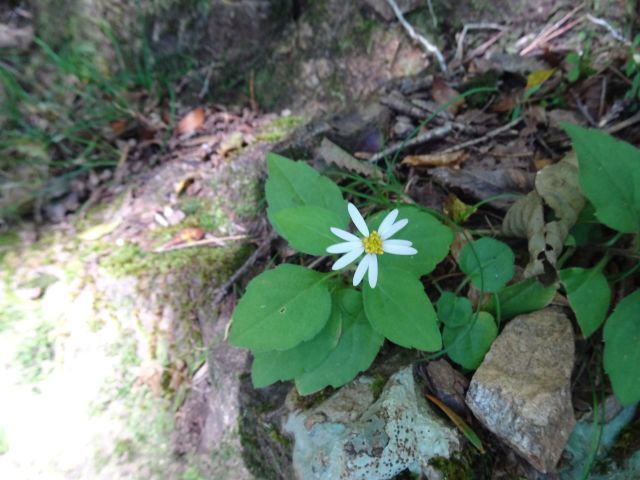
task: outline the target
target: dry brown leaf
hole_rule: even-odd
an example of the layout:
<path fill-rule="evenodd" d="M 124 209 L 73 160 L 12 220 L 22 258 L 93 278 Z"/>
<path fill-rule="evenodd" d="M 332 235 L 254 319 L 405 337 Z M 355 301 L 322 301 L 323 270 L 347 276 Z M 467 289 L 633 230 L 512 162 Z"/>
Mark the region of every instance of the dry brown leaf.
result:
<path fill-rule="evenodd" d="M 451 101 L 460 95 L 459 92 L 447 85 L 441 77 L 434 75 L 432 86 L 432 98 L 441 106 Z M 464 103 L 464 99 L 462 98 L 449 105 L 448 110 L 455 114 Z"/>
<path fill-rule="evenodd" d="M 196 227 L 191 227 L 181 230 L 174 238 L 174 240 L 178 240 L 181 242 L 185 242 L 196 241 L 200 240 L 204 237 L 206 232 L 202 228 Z"/>
<path fill-rule="evenodd" d="M 205 112 L 202 107 L 198 107 L 185 115 L 180 121 L 177 126 L 177 132 L 180 134 L 187 134 L 195 132 L 203 126 L 205 118 Z"/>
<path fill-rule="evenodd" d="M 457 165 L 469 159 L 469 154 L 463 151 L 456 151 L 456 152 L 415 155 L 409 155 L 404 158 L 401 163 L 413 167 L 437 167 Z"/>
<path fill-rule="evenodd" d="M 327 163 L 335 165 L 343 169 L 369 177 L 381 179 L 383 175 L 382 171 L 374 164 L 360 161 L 343 149 L 325 137 L 322 141 L 319 152 L 319 156 L 323 158 Z"/>

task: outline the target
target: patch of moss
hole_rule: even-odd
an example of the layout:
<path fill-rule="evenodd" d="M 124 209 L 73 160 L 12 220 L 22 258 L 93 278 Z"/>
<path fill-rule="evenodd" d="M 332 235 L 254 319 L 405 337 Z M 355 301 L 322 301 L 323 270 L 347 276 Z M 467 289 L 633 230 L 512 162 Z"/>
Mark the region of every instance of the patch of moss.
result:
<path fill-rule="evenodd" d="M 471 469 L 469 464 L 461 459 L 454 456 L 448 459 L 444 457 L 440 456 L 433 458 L 429 461 L 429 465 L 441 473 L 443 480 L 470 480 L 476 478 L 473 470 Z"/>
<path fill-rule="evenodd" d="M 292 115 L 290 116 L 285 116 L 279 117 L 263 125 L 257 133 L 256 138 L 263 141 L 274 142 L 281 140 L 284 136 L 296 128 L 304 124 L 306 121 L 305 117 Z"/>
<path fill-rule="evenodd" d="M 373 380 L 370 386 L 371 391 L 374 398 L 374 401 L 378 399 L 387 382 L 387 378 L 377 373 L 373 378 Z"/>

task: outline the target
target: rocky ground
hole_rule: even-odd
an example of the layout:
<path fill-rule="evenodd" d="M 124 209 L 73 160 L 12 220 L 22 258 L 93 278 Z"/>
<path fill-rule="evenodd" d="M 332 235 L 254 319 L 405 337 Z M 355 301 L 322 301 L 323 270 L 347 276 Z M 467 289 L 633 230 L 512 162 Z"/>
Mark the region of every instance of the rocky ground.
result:
<path fill-rule="evenodd" d="M 569 145 L 558 123 L 596 124 L 635 142 L 640 134 L 624 93 L 628 86 L 610 69 L 598 65 L 628 47 L 609 37 L 593 49 L 591 68 L 599 72 L 567 86 L 564 73 L 537 81 L 538 90 L 521 99 L 532 73 L 567 70 L 557 56 L 581 44 L 581 35 L 569 28 L 536 47 L 537 34 L 572 12 L 573 4 L 550 10 L 546 1 L 534 6 L 513 2 L 501 13 L 509 27 L 468 30 L 467 39 L 445 40 L 450 65 L 447 75 L 424 71 L 435 61 L 407 37 L 383 1 L 344 6 L 328 1 L 323 23 L 303 15 L 273 55 L 291 70 L 267 69 L 254 82 L 280 82 L 294 93 L 286 111 L 264 115 L 255 108 L 181 105 L 180 119 L 163 149 L 164 133 L 119 142 L 122 158 L 117 168 L 98 173 L 44 206 L 45 226 L 25 223 L 2 234 L 0 308 L 0 473 L 3 478 L 179 478 L 302 478 L 581 478 L 584 466 L 597 460 L 591 478 L 637 478 L 640 474 L 636 405 L 624 408 L 609 396 L 597 453 L 590 449 L 595 426 L 590 402 L 588 344 L 577 336 L 566 311 L 566 300 L 558 295 L 545 310 L 517 317 L 504 328 L 474 375 L 459 372 L 445 359 L 426 362 L 417 354 L 386 344 L 373 367 L 345 387 L 302 398 L 287 383 L 256 390 L 250 385 L 248 352 L 230 347 L 224 340 L 234 304 L 251 276 L 294 253 L 270 232 L 263 213 L 264 155 L 270 150 L 307 161 L 340 179 L 340 170 L 374 178 L 380 174 L 369 160 L 381 150 L 402 153 L 398 170 L 407 197 L 451 216 L 479 201 L 495 198 L 475 215 L 479 227 L 493 230 L 510 204 L 508 194 L 530 192 L 536 172 L 562 158 Z M 474 445 L 423 396 L 429 390 L 471 424 L 484 446 Z M 497 21 L 495 12 L 460 7 L 460 22 Z M 440 108 L 460 93 L 494 86 L 498 89 Z M 412 146 L 402 145 L 411 132 L 428 117 L 432 120 Z M 282 105 L 282 90 L 277 97 L 248 97 L 248 103 Z M 604 32 L 580 16 L 584 31 Z M 331 27 L 357 33 L 331 36 Z M 399 2 L 409 15 L 416 2 Z M 342 45 L 328 45 L 326 38 L 341 38 Z M 341 20 L 356 17 L 356 26 Z M 413 15 L 413 22 L 432 18 Z M 447 8 L 435 10 L 441 20 Z M 507 116 L 518 107 L 520 116 Z"/>

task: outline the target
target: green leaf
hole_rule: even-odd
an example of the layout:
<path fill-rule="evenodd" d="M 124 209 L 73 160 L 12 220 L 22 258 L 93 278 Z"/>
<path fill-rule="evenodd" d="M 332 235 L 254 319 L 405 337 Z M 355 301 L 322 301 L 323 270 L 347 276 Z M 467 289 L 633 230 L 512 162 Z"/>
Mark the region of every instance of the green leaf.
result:
<path fill-rule="evenodd" d="M 271 223 L 279 234 L 290 243 L 292 247 L 301 252 L 313 255 L 325 255 L 327 246 L 344 241 L 337 237 L 330 231 L 331 227 L 344 228 L 343 222 L 338 213 L 324 208 L 311 206 L 289 208 L 279 211 L 272 216 Z"/>
<path fill-rule="evenodd" d="M 460 253 L 459 260 L 460 269 L 469 277 L 474 287 L 485 292 L 496 292 L 502 288 L 512 277 L 514 272 L 514 255 L 511 249 L 504 243 L 491 238 L 487 237 L 465 244 Z"/>
<path fill-rule="evenodd" d="M 415 348 L 426 351 L 435 351 L 441 348 L 441 336 L 438 328 L 436 315 L 432 305 L 425 293 L 422 283 L 408 272 L 387 268 L 379 270 L 378 285 L 372 290 L 366 281 L 363 290 L 363 297 L 366 316 L 374 329 L 396 344 L 408 348 Z"/>
<path fill-rule="evenodd" d="M 567 293 L 569 303 L 576 316 L 578 322 L 585 338 L 591 336 L 600 326 L 604 320 L 608 311 L 611 297 L 611 291 L 608 282 L 599 269 L 570 268 L 559 271 L 560 279 Z"/>
<path fill-rule="evenodd" d="M 268 177 L 265 187 L 265 191 L 268 204 L 268 214 L 270 221 L 275 214 L 282 210 L 295 207 L 312 206 L 324 208 L 337 214 L 341 220 L 338 225 L 332 225 L 341 228 L 345 228 L 349 221 L 347 206 L 337 185 L 329 179 L 321 175 L 315 170 L 304 162 L 295 162 L 270 152 L 267 156 Z"/>
<path fill-rule="evenodd" d="M 458 328 L 445 327 L 443 334 L 443 341 L 448 354 L 451 359 L 465 368 L 470 369 L 475 369 L 479 366 L 497 335 L 497 327 L 493 318 L 488 312 L 479 312 L 477 318 L 472 319 L 472 327 L 456 327 Z"/>
<path fill-rule="evenodd" d="M 596 209 L 596 216 L 603 223 L 613 229 L 627 233 L 640 232 L 640 150 L 629 144 L 596 129 L 587 129 L 575 125 L 563 124 L 564 128 L 570 136 L 579 161 L 581 188 Z"/>
<path fill-rule="evenodd" d="M 436 305 L 439 320 L 448 327 L 460 327 L 469 323 L 472 316 L 472 307 L 470 302 L 467 298 L 455 296 L 452 292 L 444 292 L 440 297 Z"/>
<path fill-rule="evenodd" d="M 546 287 L 534 278 L 530 278 L 506 287 L 490 298 L 484 309 L 497 318 L 499 305 L 500 321 L 508 320 L 518 315 L 532 312 L 543 308 L 549 304 L 553 298 L 557 289 L 555 284 Z"/>
<path fill-rule="evenodd" d="M 408 224 L 391 238 L 410 240 L 418 254 L 411 256 L 404 256 L 389 254 L 379 256 L 380 269 L 393 268 L 410 272 L 418 276 L 427 275 L 446 257 L 453 239 L 453 231 L 431 215 L 412 207 L 405 206 L 399 208 L 398 220 L 404 218 L 408 219 Z M 370 219 L 368 223 L 371 230 L 377 230 L 381 222 L 389 211 L 379 212 Z"/>
<path fill-rule="evenodd" d="M 302 395 L 307 395 L 323 389 L 327 386 L 340 387 L 355 378 L 358 373 L 367 369 L 373 362 L 385 338 L 372 329 L 364 316 L 360 296 L 354 289 L 344 290 L 340 302 L 343 314 L 342 321 L 342 334 L 337 345 L 319 366 L 296 377 L 295 382 L 298 392 Z M 352 314 L 354 304 L 359 304 L 356 315 Z"/>
<path fill-rule="evenodd" d="M 250 282 L 245 293 L 235 310 L 229 340 L 231 345 L 253 349 L 254 353 L 272 350 L 287 350 L 317 335 L 325 325 L 329 317 L 331 308 L 331 298 L 325 282 L 326 275 L 298 266 L 285 264 L 263 273 Z"/>
<path fill-rule="evenodd" d="M 620 301 L 612 314 L 608 319 L 604 328 L 604 367 L 610 378 L 615 395 L 624 406 L 629 405 L 640 400 L 640 344 L 640 288 Z"/>
<path fill-rule="evenodd" d="M 292 349 L 282 351 L 274 350 L 266 352 L 259 352 L 254 355 L 251 373 L 254 387 L 259 388 L 272 384 L 279 380 L 289 380 L 317 367 L 337 345 L 341 332 L 343 313 L 340 303 L 334 299 L 331 315 L 326 325 L 313 339 L 301 343 Z M 356 292 L 360 298 L 360 293 Z"/>

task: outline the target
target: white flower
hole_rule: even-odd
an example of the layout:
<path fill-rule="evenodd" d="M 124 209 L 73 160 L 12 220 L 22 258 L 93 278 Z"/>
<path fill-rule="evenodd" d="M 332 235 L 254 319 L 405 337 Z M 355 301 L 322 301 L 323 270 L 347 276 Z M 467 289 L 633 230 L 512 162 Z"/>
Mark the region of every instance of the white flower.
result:
<path fill-rule="evenodd" d="M 403 219 L 396 221 L 399 211 L 395 209 L 385 216 L 377 231 L 370 233 L 367 224 L 358 210 L 353 204 L 348 203 L 348 212 L 353 222 L 364 238 L 360 238 L 353 234 L 335 227 L 331 227 L 331 232 L 346 241 L 332 245 L 327 248 L 327 253 L 340 253 L 345 254 L 333 264 L 332 270 L 338 270 L 345 267 L 355 261 L 364 253 L 364 258 L 360 261 L 353 278 L 353 286 L 359 285 L 367 271 L 370 287 L 375 288 L 378 275 L 378 261 L 377 256 L 386 253 L 401 255 L 413 255 L 417 253 L 416 249 L 412 247 L 412 242 L 407 240 L 389 239 L 408 224 L 408 219 Z"/>

